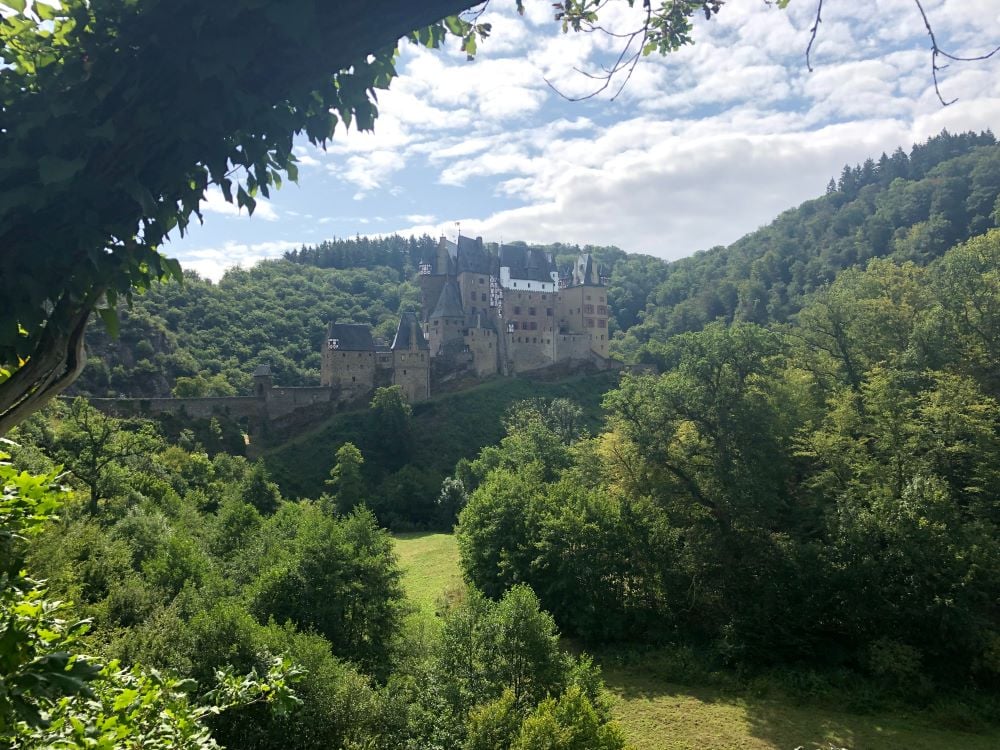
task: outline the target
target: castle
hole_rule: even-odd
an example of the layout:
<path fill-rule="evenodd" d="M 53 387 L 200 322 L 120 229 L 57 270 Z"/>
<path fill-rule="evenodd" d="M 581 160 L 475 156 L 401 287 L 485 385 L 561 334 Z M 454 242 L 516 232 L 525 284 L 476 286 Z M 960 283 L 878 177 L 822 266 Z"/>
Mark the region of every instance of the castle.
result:
<path fill-rule="evenodd" d="M 176 413 L 192 420 L 219 416 L 240 422 L 247 436 L 247 455 L 257 455 L 262 437 L 290 434 L 342 410 L 366 402 L 374 388 L 398 384 L 411 404 L 428 398 L 435 389 L 461 379 L 544 371 L 547 367 L 565 371 L 586 368 L 605 369 L 619 365 L 608 358 L 608 313 L 606 284 L 589 253 L 580 255 L 571 271 L 560 275 L 551 255 L 519 245 L 501 248 L 497 256 L 487 251 L 481 240 L 459 236 L 457 244 L 441 238 L 434 257 L 422 259 L 419 267 L 420 313 L 402 313 L 391 345 L 376 341 L 367 325 L 330 322 L 323 344 L 320 387 L 276 387 L 269 365 L 260 365 L 253 374 L 253 395 L 236 397 L 170 398 L 90 398 L 95 409 L 121 416 L 147 416 Z"/>
<path fill-rule="evenodd" d="M 337 390 L 344 401 L 362 398 L 378 386 L 399 385 L 412 403 L 429 397 L 434 386 L 465 375 L 480 378 L 496 374 L 509 375 L 548 368 L 558 364 L 582 366 L 587 363 L 603 369 L 613 364 L 608 358 L 608 307 L 605 281 L 591 255 L 581 253 L 570 272 L 560 274 L 551 255 L 522 245 L 501 247 L 497 256 L 487 251 L 480 237 L 473 239 L 459 235 L 457 243 L 441 237 L 433 257 L 423 258 L 419 266 L 421 312 L 402 314 L 391 346 L 375 342 L 368 326 L 333 322 L 328 325 L 321 365 L 321 386 Z"/>

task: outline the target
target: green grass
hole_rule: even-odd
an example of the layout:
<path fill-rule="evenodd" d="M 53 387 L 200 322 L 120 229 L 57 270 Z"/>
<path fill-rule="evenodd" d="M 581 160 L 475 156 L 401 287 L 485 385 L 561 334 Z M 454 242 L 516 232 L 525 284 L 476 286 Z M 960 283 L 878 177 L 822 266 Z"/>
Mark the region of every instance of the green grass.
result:
<path fill-rule="evenodd" d="M 759 699 L 730 695 L 715 689 L 676 685 L 643 675 L 641 667 L 603 667 L 603 674 L 607 686 L 615 698 L 614 713 L 637 750 L 700 750 L 704 748 L 723 750 L 773 750 L 849 748 L 853 750 L 977 750 L 1000 747 L 1000 731 L 977 734 L 935 727 L 930 718 L 902 713 L 883 715 L 859 715 L 815 705 L 799 705 L 783 699 Z"/>
<path fill-rule="evenodd" d="M 674 684 L 644 668 L 642 664 L 620 665 L 606 661 L 602 666 L 606 684 L 614 699 L 614 713 L 636 750 L 775 750 L 848 748 L 854 750 L 986 750 L 1000 746 L 1000 729 L 978 734 L 941 728 L 928 716 L 902 713 L 882 715 L 859 715 L 837 709 L 776 698 L 755 698 L 713 688 Z M 449 534 L 395 534 L 397 552 L 404 575 L 403 585 L 421 620 L 432 621 L 440 594 L 461 584 L 456 539 Z"/>
<path fill-rule="evenodd" d="M 463 585 L 459 568 L 457 547 L 454 536 L 450 534 L 417 532 L 394 535 L 399 563 L 403 573 L 403 586 L 410 603 L 416 607 L 417 616 L 428 621 L 434 620 L 440 597 L 447 591 Z"/>

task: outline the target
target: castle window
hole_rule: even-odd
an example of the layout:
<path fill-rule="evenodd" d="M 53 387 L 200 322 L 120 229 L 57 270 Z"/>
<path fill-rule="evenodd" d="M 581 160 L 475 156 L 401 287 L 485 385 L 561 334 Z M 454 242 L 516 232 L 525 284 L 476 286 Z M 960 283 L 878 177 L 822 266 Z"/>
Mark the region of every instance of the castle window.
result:
<path fill-rule="evenodd" d="M 404 376 L 405 375 L 407 374 L 407 370 L 405 368 L 403 371 Z"/>
<path fill-rule="evenodd" d="M 439 320 L 435 319 L 434 321 L 434 325 L 437 326 L 439 325 Z"/>
<path fill-rule="evenodd" d="M 516 314 L 516 315 L 521 313 L 521 309 L 520 306 L 515 306 L 514 309 L 514 314 Z"/>
<path fill-rule="evenodd" d="M 591 300 L 591 296 L 590 295 L 586 295 L 585 299 L 587 300 L 585 301 L 589 301 Z"/>
<path fill-rule="evenodd" d="M 597 309 L 597 313 L 600 315 L 607 315 L 607 307 L 603 305 L 598 305 Z"/>
<path fill-rule="evenodd" d="M 536 315 L 536 308 L 534 307 L 529 307 L 529 315 L 533 316 Z"/>
<path fill-rule="evenodd" d="M 550 317 L 552 317 L 554 313 L 553 312 L 553 308 L 549 307 L 550 308 L 546 308 L 546 315 Z"/>
<path fill-rule="evenodd" d="M 486 302 L 487 300 L 487 295 L 484 291 L 484 293 L 481 293 L 481 300 L 482 302 Z M 482 280 L 480 280 L 480 283 L 482 283 Z"/>
<path fill-rule="evenodd" d="M 530 290 L 531 286 L 531 282 L 528 282 L 527 285 L 527 286 Z"/>
<path fill-rule="evenodd" d="M 598 319 L 598 327 L 602 328 L 606 328 L 607 323 L 606 319 Z"/>
<path fill-rule="evenodd" d="M 537 343 L 537 339 L 536 337 L 532 337 L 532 343 Z"/>
<path fill-rule="evenodd" d="M 481 276 L 478 280 L 478 283 L 481 285 L 485 283 L 484 279 Z"/>
<path fill-rule="evenodd" d="M 584 313 L 587 314 L 593 314 L 594 312 L 594 305 L 590 304 L 586 304 L 585 306 L 584 304 Z"/>
<path fill-rule="evenodd" d="M 604 296 L 600 296 L 602 297 L 599 297 L 599 302 L 601 303 L 605 303 L 606 301 Z"/>
<path fill-rule="evenodd" d="M 591 328 L 593 328 L 595 324 L 594 323 L 594 319 L 592 318 L 586 318 L 586 327 Z"/>
<path fill-rule="evenodd" d="M 356 377 L 354 376 L 352 376 L 352 382 L 356 382 Z"/>

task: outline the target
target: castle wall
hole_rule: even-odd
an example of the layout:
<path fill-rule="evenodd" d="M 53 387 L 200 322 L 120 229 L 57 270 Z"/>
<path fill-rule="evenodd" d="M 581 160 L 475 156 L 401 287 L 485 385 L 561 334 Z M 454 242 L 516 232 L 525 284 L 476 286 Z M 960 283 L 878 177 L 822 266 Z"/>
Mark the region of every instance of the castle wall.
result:
<path fill-rule="evenodd" d="M 577 360 L 580 361 L 588 360 L 591 355 L 591 340 L 588 334 L 555 334 L 556 356 L 557 361 Z"/>
<path fill-rule="evenodd" d="M 560 329 L 573 333 L 585 333 L 589 335 L 591 350 L 602 357 L 607 357 L 609 339 L 607 326 L 609 313 L 607 305 L 607 288 L 599 286 L 581 285 L 561 290 L 557 297 L 558 325 Z"/>
<path fill-rule="evenodd" d="M 235 419 L 261 416 L 265 406 L 264 400 L 254 397 L 206 397 L 204 398 L 153 398 L 147 399 L 95 398 L 89 399 L 89 403 L 95 408 L 104 413 L 125 417 L 183 413 L 194 419 L 207 419 L 218 414 L 224 415 Z"/>
<path fill-rule="evenodd" d="M 430 395 L 430 359 L 428 351 L 418 350 L 401 350 L 393 352 L 393 384 L 401 387 L 408 401 L 413 403 L 427 399 Z"/>
<path fill-rule="evenodd" d="M 472 367 L 477 377 L 486 377 L 496 374 L 498 370 L 498 343 L 495 331 L 487 328 L 470 328 L 465 337 L 465 343 L 472 356 Z"/>
<path fill-rule="evenodd" d="M 269 419 L 279 419 L 295 411 L 304 407 L 330 403 L 339 400 L 340 393 L 336 389 L 327 387 L 275 387 L 266 393 L 266 403 L 267 415 Z"/>
<path fill-rule="evenodd" d="M 508 349 L 511 359 L 510 363 L 514 372 L 525 372 L 550 366 L 554 362 L 553 353 L 552 334 L 530 336 L 526 336 L 524 332 L 506 333 L 508 341 Z"/>
<path fill-rule="evenodd" d="M 368 394 L 375 386 L 375 373 L 376 367 L 375 352 L 369 351 L 326 350 L 323 359 L 323 375 L 321 381 L 322 386 L 341 390 L 346 400 L 351 400 Z"/>
<path fill-rule="evenodd" d="M 490 279 L 488 275 L 469 272 L 458 273 L 458 283 L 464 310 L 471 314 L 482 313 L 485 319 L 490 312 Z"/>
<path fill-rule="evenodd" d="M 375 365 L 374 384 L 375 388 L 386 387 L 393 385 L 393 373 L 394 365 L 392 351 L 385 351 L 379 351 L 375 353 Z"/>
<path fill-rule="evenodd" d="M 464 319 L 456 317 L 442 317 L 429 320 L 426 325 L 429 349 L 433 357 L 437 356 L 449 343 L 463 340 Z"/>
<path fill-rule="evenodd" d="M 537 339 L 541 334 L 550 334 L 555 330 L 556 318 L 556 294 L 534 291 L 522 291 L 505 289 L 503 301 L 503 326 L 508 329 L 511 323 L 514 327 L 513 334 L 521 336 L 522 342 L 525 337 Z"/>
<path fill-rule="evenodd" d="M 530 290 L 546 292 L 554 292 L 556 289 L 557 281 L 555 277 L 547 281 L 542 281 L 523 279 L 518 279 L 511 276 L 509 268 L 501 266 L 500 271 L 500 281 L 505 290 L 509 289 L 516 290 Z"/>

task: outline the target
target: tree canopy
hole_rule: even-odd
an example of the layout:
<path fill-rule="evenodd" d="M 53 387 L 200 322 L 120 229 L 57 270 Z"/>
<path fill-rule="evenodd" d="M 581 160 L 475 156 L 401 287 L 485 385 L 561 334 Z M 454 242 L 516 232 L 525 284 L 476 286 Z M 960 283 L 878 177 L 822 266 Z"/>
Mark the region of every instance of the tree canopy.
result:
<path fill-rule="evenodd" d="M 217 184 L 226 197 L 252 212 L 256 198 L 296 176 L 292 136 L 303 132 L 315 144 L 326 142 L 339 124 L 370 130 L 377 113 L 374 90 L 386 87 L 394 75 L 393 60 L 400 37 L 437 47 L 448 33 L 460 35 L 473 52 L 475 34 L 487 32 L 453 15 L 471 4 L 468 0 L 432 0 L 418 4 L 389 0 L 335 4 L 306 0 L 281 5 L 255 0 L 221 4 L 168 0 L 63 0 L 60 6 L 11 0 L 0 22 L 0 42 L 7 67 L 0 78 L 0 264 L 0 360 L 10 375 L 0 386 L 0 432 L 73 380 L 83 364 L 82 334 L 93 309 L 114 329 L 116 302 L 166 276 L 180 278 L 180 266 L 159 251 L 173 230 L 182 233 L 193 215 L 197 217 L 206 186 Z"/>

